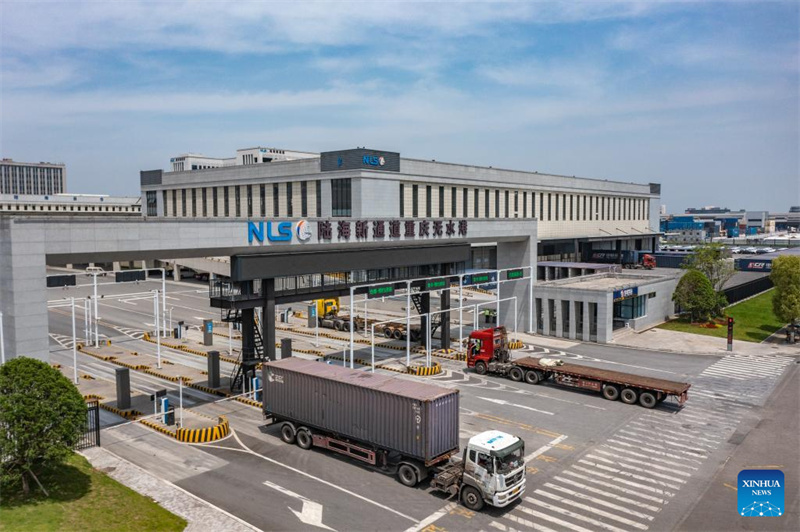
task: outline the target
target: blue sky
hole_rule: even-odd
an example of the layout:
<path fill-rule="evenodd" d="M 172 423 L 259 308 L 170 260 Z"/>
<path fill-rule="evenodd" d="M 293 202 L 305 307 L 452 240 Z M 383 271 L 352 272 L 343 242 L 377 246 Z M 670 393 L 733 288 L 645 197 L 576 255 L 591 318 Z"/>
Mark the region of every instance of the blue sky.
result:
<path fill-rule="evenodd" d="M 17 160 L 66 162 L 69 191 L 138 195 L 138 170 L 167 167 L 169 157 L 186 152 L 231 157 L 236 148 L 260 145 L 314 151 L 364 146 L 401 152 L 403 156 L 625 181 L 662 183 L 663 201 L 671 213 L 702 204 L 779 211 L 800 203 L 799 2 L 620 2 L 616 3 L 472 2 L 407 3 L 393 2 L 45 2 L 4 0 L 0 5 L 0 154 Z"/>

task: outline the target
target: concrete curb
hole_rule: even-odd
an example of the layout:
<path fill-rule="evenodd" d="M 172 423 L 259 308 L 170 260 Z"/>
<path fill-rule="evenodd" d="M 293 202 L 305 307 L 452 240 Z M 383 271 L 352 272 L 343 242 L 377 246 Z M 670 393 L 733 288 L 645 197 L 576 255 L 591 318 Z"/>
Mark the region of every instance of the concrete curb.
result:
<path fill-rule="evenodd" d="M 178 441 L 189 443 L 205 443 L 215 441 L 226 437 L 230 432 L 229 422 L 225 416 L 220 416 L 216 425 L 199 429 L 185 429 L 181 428 L 177 429 L 175 436 Z"/>
<path fill-rule="evenodd" d="M 441 373 L 441 367 L 439 363 L 434 361 L 432 366 L 428 367 L 408 367 L 408 373 L 417 376 L 427 376 L 436 375 Z"/>

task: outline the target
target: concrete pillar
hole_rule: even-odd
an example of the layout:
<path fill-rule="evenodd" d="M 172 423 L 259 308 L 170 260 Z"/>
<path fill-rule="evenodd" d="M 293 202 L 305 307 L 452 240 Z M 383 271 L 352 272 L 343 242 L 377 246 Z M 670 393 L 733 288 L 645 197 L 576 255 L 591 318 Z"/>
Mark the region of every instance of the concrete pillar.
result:
<path fill-rule="evenodd" d="M 211 388 L 220 388 L 220 363 L 219 358 L 220 354 L 219 351 L 209 351 L 207 359 L 208 385 Z"/>
<path fill-rule="evenodd" d="M 322 218 L 330 218 L 332 215 L 332 204 L 331 179 L 325 179 L 321 181 L 321 212 Z"/>
<path fill-rule="evenodd" d="M 283 359 L 292 358 L 292 342 L 291 338 L 282 338 L 281 341 L 281 353 L 280 358 Z"/>
<path fill-rule="evenodd" d="M 542 334 L 546 336 L 550 335 L 550 309 L 549 298 L 545 295 L 543 295 L 541 300 L 542 304 L 542 314 L 543 318 L 542 323 Z"/>
<path fill-rule="evenodd" d="M 590 341 L 590 313 L 589 311 L 590 303 L 585 297 L 583 300 L 583 341 Z"/>
<path fill-rule="evenodd" d="M 264 344 L 264 348 L 265 358 L 271 361 L 276 359 L 275 346 L 276 341 L 275 328 L 275 287 L 274 278 L 262 279 L 262 294 L 264 297 L 262 327 L 262 337 Z"/>
<path fill-rule="evenodd" d="M 116 272 L 121 270 L 120 262 L 116 261 L 112 263 L 112 271 Z"/>
<path fill-rule="evenodd" d="M 556 330 L 550 334 L 554 336 L 560 337 L 564 337 L 563 311 L 562 308 L 563 301 L 557 298 L 555 301 L 554 309 L 556 320 Z"/>
<path fill-rule="evenodd" d="M 0 310 L 2 314 L 3 339 L 6 361 L 22 355 L 49 362 L 49 350 L 45 252 L 45 233 L 42 224 L 21 224 L 19 220 L 7 217 L 0 217 Z"/>
<path fill-rule="evenodd" d="M 444 312 L 440 314 L 441 318 L 441 324 L 440 328 L 441 338 L 441 348 L 446 349 L 450 348 L 450 312 Z M 442 290 L 440 300 L 441 310 L 450 309 L 450 290 Z"/>
<path fill-rule="evenodd" d="M 255 358 L 256 354 L 255 350 L 254 309 L 241 309 L 242 323 L 242 361 Z"/>
<path fill-rule="evenodd" d="M 130 374 L 128 368 L 115 368 L 116 385 L 117 409 L 124 410 L 131 408 Z"/>
<path fill-rule="evenodd" d="M 568 339 L 576 339 L 576 325 L 577 321 L 576 316 L 576 306 L 574 301 L 570 300 L 568 301 L 564 301 L 564 304 L 568 306 L 569 310 L 568 325 L 569 330 L 568 333 Z"/>
<path fill-rule="evenodd" d="M 73 265 L 71 264 L 66 264 L 65 267 L 69 269 L 72 269 L 73 267 Z"/>
<path fill-rule="evenodd" d="M 533 266 L 533 271 L 536 272 L 537 258 L 536 252 L 537 230 L 535 223 L 531 221 L 531 236 L 523 241 L 509 242 L 499 242 L 497 246 L 497 267 L 501 269 L 524 267 L 526 277 L 529 272 L 528 266 Z M 517 313 L 516 317 L 518 330 L 523 331 L 528 330 L 529 320 L 529 305 L 531 290 L 535 290 L 535 281 L 525 280 L 504 282 L 499 285 L 501 299 L 512 297 L 517 297 Z M 504 325 L 511 331 L 514 324 L 514 318 L 513 314 L 514 306 L 513 301 L 503 301 L 500 305 L 500 324 Z"/>
<path fill-rule="evenodd" d="M 177 282 L 181 282 L 181 268 L 177 263 L 173 263 L 173 280 Z"/>
<path fill-rule="evenodd" d="M 612 340 L 613 334 L 613 293 L 609 293 L 598 301 L 597 312 L 597 343 L 608 343 Z"/>

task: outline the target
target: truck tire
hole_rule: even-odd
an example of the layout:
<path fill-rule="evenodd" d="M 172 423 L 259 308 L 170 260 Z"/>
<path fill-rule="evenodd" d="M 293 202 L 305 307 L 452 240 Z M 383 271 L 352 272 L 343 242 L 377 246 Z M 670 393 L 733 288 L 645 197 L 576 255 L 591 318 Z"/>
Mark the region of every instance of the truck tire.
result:
<path fill-rule="evenodd" d="M 342 330 L 346 332 L 349 332 L 350 330 L 350 322 L 348 321 L 344 321 L 342 324 Z M 357 326 L 356 327 L 357 329 Z"/>
<path fill-rule="evenodd" d="M 295 444 L 296 434 L 294 427 L 289 423 L 286 422 L 281 425 L 281 437 L 284 442 L 288 444 Z"/>
<path fill-rule="evenodd" d="M 525 381 L 529 384 L 535 385 L 540 383 L 543 379 L 543 375 L 539 372 L 535 370 L 530 370 L 525 373 Z"/>
<path fill-rule="evenodd" d="M 403 339 L 404 335 L 403 331 L 400 329 L 394 329 L 392 335 L 394 339 L 401 340 Z"/>
<path fill-rule="evenodd" d="M 406 463 L 402 463 L 399 467 L 397 473 L 398 480 L 404 485 L 410 487 L 416 486 L 418 482 L 418 478 L 416 470 L 410 465 Z"/>
<path fill-rule="evenodd" d="M 477 361 L 474 367 L 477 374 L 481 375 L 485 375 L 487 372 L 487 367 L 486 363 L 482 361 Z"/>
<path fill-rule="evenodd" d="M 509 378 L 513 381 L 518 382 L 522 380 L 524 376 L 523 370 L 521 368 L 517 367 L 513 367 L 509 372 Z"/>
<path fill-rule="evenodd" d="M 655 407 L 658 401 L 655 396 L 652 392 L 647 391 L 641 393 L 639 397 L 639 401 L 642 406 L 646 408 L 651 409 Z"/>
<path fill-rule="evenodd" d="M 301 427 L 297 432 L 296 437 L 297 445 L 302 449 L 306 450 L 310 449 L 313 445 L 313 439 L 310 431 L 304 427 Z"/>
<path fill-rule="evenodd" d="M 622 402 L 626 404 L 635 404 L 638 399 L 638 395 L 637 391 L 631 388 L 626 388 L 621 391 L 620 396 Z"/>
<path fill-rule="evenodd" d="M 479 511 L 483 508 L 484 504 L 483 498 L 478 490 L 471 486 L 464 486 L 461 490 L 461 500 L 465 507 L 473 511 Z"/>
<path fill-rule="evenodd" d="M 603 385 L 602 392 L 604 397 L 608 400 L 614 401 L 619 399 L 620 393 L 619 388 L 615 385 L 611 384 Z"/>
<path fill-rule="evenodd" d="M 333 328 L 338 331 L 341 331 L 343 327 L 343 323 L 339 320 L 335 320 L 333 324 Z"/>
<path fill-rule="evenodd" d="M 384 337 L 389 339 L 393 338 L 393 332 L 391 328 L 387 327 L 383 329 L 383 331 Z"/>

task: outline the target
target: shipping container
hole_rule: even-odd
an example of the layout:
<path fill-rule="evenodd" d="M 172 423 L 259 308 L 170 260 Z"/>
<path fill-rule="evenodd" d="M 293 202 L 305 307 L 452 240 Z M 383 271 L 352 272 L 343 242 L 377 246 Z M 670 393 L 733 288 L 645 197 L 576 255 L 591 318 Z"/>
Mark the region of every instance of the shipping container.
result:
<path fill-rule="evenodd" d="M 459 391 L 433 385 L 365 371 L 358 371 L 313 360 L 289 358 L 263 364 L 263 409 L 265 415 L 279 421 L 287 420 L 334 436 L 358 441 L 381 450 L 392 451 L 428 464 L 449 456 L 459 449 Z"/>
<path fill-rule="evenodd" d="M 657 253 L 653 254 L 658 268 L 681 268 L 690 253 L 674 252 L 665 252 L 663 253 Z"/>

